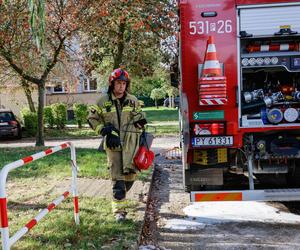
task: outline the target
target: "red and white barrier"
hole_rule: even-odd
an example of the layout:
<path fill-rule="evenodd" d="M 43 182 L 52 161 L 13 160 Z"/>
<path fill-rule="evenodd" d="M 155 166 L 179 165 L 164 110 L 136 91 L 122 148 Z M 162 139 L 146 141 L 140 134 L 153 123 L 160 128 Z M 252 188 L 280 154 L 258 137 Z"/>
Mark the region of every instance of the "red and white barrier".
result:
<path fill-rule="evenodd" d="M 73 195 L 74 211 L 74 215 L 75 223 L 79 226 L 79 214 L 78 201 L 77 178 L 77 172 L 78 168 L 76 162 L 76 153 L 74 145 L 70 142 L 68 142 L 52 148 L 51 148 L 8 164 L 4 166 L 0 173 L 0 214 L 1 224 L 2 246 L 2 250 L 7 250 L 17 241 L 32 228 L 47 214 L 66 198 L 67 198 L 70 193 L 71 192 L 67 191 L 62 195 L 56 199 L 46 208 L 39 213 L 36 217 L 31 220 L 21 229 L 17 232 L 11 237 L 9 237 L 9 229 L 7 211 L 7 206 L 6 191 L 5 189 L 7 177 L 9 172 L 15 169 L 25 165 L 31 162 L 57 152 L 66 148 L 70 148 L 71 152 L 72 181 L 71 190 Z"/>

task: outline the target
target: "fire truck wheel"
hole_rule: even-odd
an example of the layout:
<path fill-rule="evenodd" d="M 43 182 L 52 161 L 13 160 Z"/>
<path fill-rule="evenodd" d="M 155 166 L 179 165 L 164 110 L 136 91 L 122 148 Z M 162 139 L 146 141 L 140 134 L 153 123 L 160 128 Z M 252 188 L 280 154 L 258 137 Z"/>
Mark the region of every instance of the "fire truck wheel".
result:
<path fill-rule="evenodd" d="M 289 187 L 298 188 L 300 188 L 300 160 L 296 160 L 295 167 L 292 171 L 288 173 L 286 177 Z"/>

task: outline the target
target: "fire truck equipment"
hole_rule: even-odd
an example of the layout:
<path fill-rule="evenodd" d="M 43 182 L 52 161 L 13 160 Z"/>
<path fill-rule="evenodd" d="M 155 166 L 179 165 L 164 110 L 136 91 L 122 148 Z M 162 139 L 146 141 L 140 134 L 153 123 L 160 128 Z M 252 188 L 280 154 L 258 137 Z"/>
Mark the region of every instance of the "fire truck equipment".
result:
<path fill-rule="evenodd" d="M 267 116 L 270 123 L 275 124 L 276 124 L 280 123 L 283 119 L 283 114 L 281 110 L 277 108 L 274 108 L 272 109 L 267 112 Z"/>
<path fill-rule="evenodd" d="M 282 86 L 281 87 L 281 92 L 285 95 L 292 95 L 293 90 L 294 92 L 294 87 L 292 86 L 284 85 Z"/>
<path fill-rule="evenodd" d="M 299 115 L 299 111 L 298 113 L 297 109 L 293 108 L 289 108 L 285 110 L 284 113 L 284 119 L 288 122 L 294 122 L 298 119 Z"/>
<path fill-rule="evenodd" d="M 294 100 L 296 101 L 300 101 L 300 91 L 297 91 L 292 94 Z"/>
<path fill-rule="evenodd" d="M 250 103 L 259 99 L 263 99 L 264 95 L 263 89 L 257 89 L 259 90 L 255 90 L 251 92 L 244 92 L 244 99 L 246 103 Z"/>
<path fill-rule="evenodd" d="M 264 95 L 263 100 L 259 100 L 255 102 L 251 103 L 244 104 L 242 107 L 242 114 L 246 114 L 248 112 L 252 112 L 250 113 L 256 112 L 261 108 L 266 107 L 270 108 L 271 107 L 275 104 L 282 100 L 284 100 L 284 97 L 282 93 L 281 92 L 277 92 L 275 93 L 274 93 L 270 96 L 265 96 Z M 249 102 L 249 96 L 251 96 L 247 94 L 247 99 Z M 246 103 L 246 98 L 245 101 Z"/>
<path fill-rule="evenodd" d="M 216 47 L 214 43 L 214 40 L 212 36 L 209 36 L 208 38 L 207 45 L 206 54 L 205 54 L 203 70 L 202 71 L 202 76 L 205 77 L 217 77 L 222 76 L 222 73 L 221 66 L 217 58 Z"/>
<path fill-rule="evenodd" d="M 278 51 L 299 51 L 299 43 L 281 43 L 283 44 L 277 43 L 279 44 L 268 44 L 262 45 L 256 44 L 252 45 L 248 45 L 247 48 L 246 48 L 249 53 L 257 52 L 261 52 Z"/>
<path fill-rule="evenodd" d="M 274 93 L 270 96 L 265 96 L 264 98 L 264 102 L 266 106 L 266 107 L 270 107 L 272 106 L 279 101 L 284 99 L 283 94 L 280 92 L 276 92 L 278 93 Z"/>
<path fill-rule="evenodd" d="M 215 47 L 213 36 L 208 36 L 207 44 L 205 56 L 204 63 L 201 76 L 199 80 L 199 105 L 222 105 L 227 103 L 227 94 L 226 81 L 226 77 L 222 76 L 221 66 L 217 58 L 216 49 L 216 45 Z"/>

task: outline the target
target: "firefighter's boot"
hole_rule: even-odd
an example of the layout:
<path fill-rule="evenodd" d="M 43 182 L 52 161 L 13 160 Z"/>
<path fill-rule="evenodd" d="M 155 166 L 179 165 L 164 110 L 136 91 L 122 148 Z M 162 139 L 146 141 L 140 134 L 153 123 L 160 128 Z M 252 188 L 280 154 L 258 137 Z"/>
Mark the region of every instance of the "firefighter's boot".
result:
<path fill-rule="evenodd" d="M 126 214 L 128 213 L 124 212 L 120 212 L 115 214 L 115 218 L 116 222 L 122 222 L 126 220 Z"/>
<path fill-rule="evenodd" d="M 121 200 L 115 200 L 115 198 L 112 202 L 112 211 L 117 222 L 125 221 L 127 213 L 126 211 L 127 201 L 125 199 Z"/>

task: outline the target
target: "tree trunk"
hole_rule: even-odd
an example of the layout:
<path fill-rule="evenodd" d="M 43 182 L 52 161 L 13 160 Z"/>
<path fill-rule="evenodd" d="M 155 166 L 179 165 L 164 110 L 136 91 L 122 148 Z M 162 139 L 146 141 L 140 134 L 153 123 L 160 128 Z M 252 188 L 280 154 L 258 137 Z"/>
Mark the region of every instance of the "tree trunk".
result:
<path fill-rule="evenodd" d="M 119 68 L 121 63 L 122 63 L 123 57 L 123 53 L 125 45 L 124 38 L 124 34 L 126 26 L 126 19 L 120 21 L 120 22 L 118 34 L 118 43 L 117 52 L 114 57 L 114 69 Z"/>
<path fill-rule="evenodd" d="M 27 81 L 23 79 L 21 81 L 21 85 L 23 88 L 25 95 L 26 96 L 30 111 L 35 113 L 36 111 L 32 98 L 30 87 Z"/>
<path fill-rule="evenodd" d="M 155 105 L 158 110 L 158 103 L 156 98 L 155 100 Z"/>
<path fill-rule="evenodd" d="M 41 81 L 39 85 L 38 86 L 38 123 L 36 139 L 36 146 L 44 146 L 44 128 L 43 113 L 45 102 L 45 81 Z"/>

